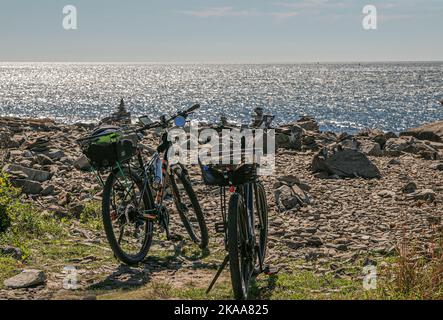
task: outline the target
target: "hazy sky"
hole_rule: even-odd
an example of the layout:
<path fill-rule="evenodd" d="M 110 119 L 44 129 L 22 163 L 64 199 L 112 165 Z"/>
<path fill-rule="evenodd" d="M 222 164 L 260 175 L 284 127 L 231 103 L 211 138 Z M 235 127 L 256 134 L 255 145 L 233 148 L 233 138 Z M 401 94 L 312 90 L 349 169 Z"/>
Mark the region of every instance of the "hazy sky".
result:
<path fill-rule="evenodd" d="M 181 62 L 290 62 L 334 61 L 443 60 L 443 0 L 275 0 L 50 0 L 0 0 L 0 61 L 110 61 Z M 362 26 L 363 15 L 362 10 L 366 4 L 376 5 L 378 12 L 378 30 L 365 31 Z M 65 31 L 62 27 L 64 5 L 75 5 L 78 11 L 78 30 Z"/>

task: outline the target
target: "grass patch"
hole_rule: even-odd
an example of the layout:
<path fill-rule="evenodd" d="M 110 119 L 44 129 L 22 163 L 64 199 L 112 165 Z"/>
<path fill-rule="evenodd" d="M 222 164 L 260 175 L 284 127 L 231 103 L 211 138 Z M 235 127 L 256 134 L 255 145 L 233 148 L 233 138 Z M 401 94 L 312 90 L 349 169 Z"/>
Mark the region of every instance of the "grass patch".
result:
<path fill-rule="evenodd" d="M 286 273 L 267 277 L 259 277 L 253 287 L 252 292 L 254 297 L 258 299 L 287 300 L 309 300 L 313 299 L 317 300 L 334 299 L 344 300 L 351 299 L 365 299 L 366 297 L 362 287 L 362 283 L 358 281 L 341 278 L 337 278 L 331 274 L 321 275 L 308 271 L 295 272 L 290 274 Z"/>
<path fill-rule="evenodd" d="M 30 239 L 41 238 L 48 235 L 55 236 L 62 234 L 63 230 L 63 221 L 58 220 L 51 216 L 42 214 L 35 209 L 31 204 L 27 203 L 23 200 L 19 189 L 15 188 L 10 184 L 8 176 L 0 170 L 0 244 L 7 242 L 10 244 L 22 244 Z"/>
<path fill-rule="evenodd" d="M 399 250 L 398 256 L 394 260 L 383 272 L 383 280 L 379 293 L 382 299 L 417 300 L 439 300 L 443 299 L 443 251 L 442 240 L 440 237 L 427 253 L 422 251 L 409 243 L 404 243 Z"/>
<path fill-rule="evenodd" d="M 84 208 L 80 216 L 80 221 L 81 223 L 90 227 L 90 229 L 99 231 L 102 230 L 101 209 L 102 209 L 101 204 L 99 201 L 90 201 L 86 203 Z"/>

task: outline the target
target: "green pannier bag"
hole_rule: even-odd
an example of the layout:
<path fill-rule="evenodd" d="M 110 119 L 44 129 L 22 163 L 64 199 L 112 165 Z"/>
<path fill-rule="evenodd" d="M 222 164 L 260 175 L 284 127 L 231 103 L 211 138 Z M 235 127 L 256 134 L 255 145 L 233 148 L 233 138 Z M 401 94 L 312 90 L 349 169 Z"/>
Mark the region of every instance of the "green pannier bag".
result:
<path fill-rule="evenodd" d="M 126 135 L 117 128 L 102 128 L 93 132 L 91 136 L 80 140 L 83 152 L 89 160 L 92 166 L 97 170 L 105 169 L 116 166 L 117 162 L 122 163 L 128 162 L 136 154 L 137 146 L 137 139 L 135 135 Z"/>

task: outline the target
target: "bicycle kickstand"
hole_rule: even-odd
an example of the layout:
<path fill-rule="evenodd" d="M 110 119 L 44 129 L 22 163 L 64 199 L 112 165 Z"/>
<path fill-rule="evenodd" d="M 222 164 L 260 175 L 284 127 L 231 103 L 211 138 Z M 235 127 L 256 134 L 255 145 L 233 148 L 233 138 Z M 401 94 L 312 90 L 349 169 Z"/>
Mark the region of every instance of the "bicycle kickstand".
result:
<path fill-rule="evenodd" d="M 229 256 L 227 255 L 222 263 L 219 268 L 216 275 L 215 276 L 206 292 L 208 295 L 213 288 L 216 282 L 227 265 L 229 261 Z"/>

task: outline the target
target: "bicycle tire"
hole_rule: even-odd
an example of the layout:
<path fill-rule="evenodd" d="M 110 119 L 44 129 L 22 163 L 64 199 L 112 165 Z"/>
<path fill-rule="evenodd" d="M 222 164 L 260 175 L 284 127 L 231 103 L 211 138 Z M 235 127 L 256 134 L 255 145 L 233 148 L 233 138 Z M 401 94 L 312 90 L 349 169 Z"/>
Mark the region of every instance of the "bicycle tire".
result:
<path fill-rule="evenodd" d="M 235 300 L 244 300 L 248 299 L 249 285 L 250 280 L 251 280 L 254 267 L 253 265 L 246 266 L 242 263 L 245 258 L 243 254 L 245 250 L 239 246 L 245 246 L 244 239 L 247 236 L 248 228 L 245 224 L 247 221 L 247 212 L 242 195 L 238 193 L 234 193 L 231 197 L 229 204 L 228 219 L 228 247 L 229 261 L 231 280 Z"/>
<path fill-rule="evenodd" d="M 114 233 L 110 208 L 111 206 L 111 198 L 116 176 L 121 172 L 118 170 L 114 170 L 108 177 L 106 181 L 103 193 L 102 206 L 102 218 L 105 231 L 108 242 L 117 259 L 128 265 L 135 265 L 143 261 L 148 254 L 152 241 L 154 225 L 152 221 L 146 221 L 145 228 L 145 236 L 143 240 L 143 244 L 140 250 L 137 254 L 133 255 L 126 253 L 120 246 Z M 131 178 L 141 191 L 143 187 L 142 182 L 139 176 L 134 172 L 129 173 L 127 169 L 123 169 L 125 175 Z M 144 210 L 149 210 L 154 209 L 146 191 L 143 197 Z"/>
<path fill-rule="evenodd" d="M 256 185 L 256 213 L 258 217 L 259 227 L 258 242 L 259 250 L 257 253 L 257 259 L 260 259 L 263 264 L 264 264 L 266 257 L 267 250 L 268 232 L 269 227 L 268 220 L 268 210 L 266 194 L 263 186 L 259 181 Z M 261 252 L 262 257 L 258 257 Z M 258 261 L 260 264 L 260 260 Z"/>
<path fill-rule="evenodd" d="M 208 231 L 204 215 L 197 197 L 194 191 L 186 170 L 180 166 L 173 170 L 174 174 L 178 179 L 187 195 L 191 203 L 192 208 L 198 223 L 200 231 L 200 235 L 198 236 L 195 234 L 194 229 L 189 221 L 188 217 L 184 214 L 182 208 L 180 208 L 180 204 L 175 201 L 176 207 L 183 224 L 187 232 L 193 241 L 201 247 L 199 248 L 205 249 L 208 247 L 209 239 Z M 171 179 L 171 183 L 173 188 L 178 192 L 177 184 L 175 180 Z"/>

